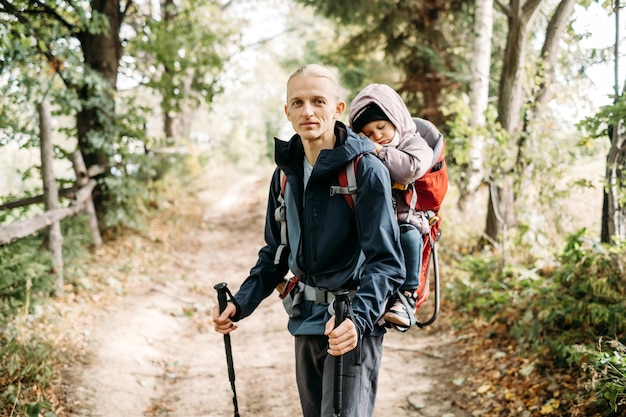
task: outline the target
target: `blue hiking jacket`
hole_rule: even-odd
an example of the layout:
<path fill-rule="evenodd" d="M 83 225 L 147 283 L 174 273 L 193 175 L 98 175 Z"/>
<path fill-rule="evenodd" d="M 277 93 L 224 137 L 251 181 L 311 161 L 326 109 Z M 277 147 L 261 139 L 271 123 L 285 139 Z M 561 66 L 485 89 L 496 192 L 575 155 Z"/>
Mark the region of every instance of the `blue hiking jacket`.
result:
<path fill-rule="evenodd" d="M 258 261 L 233 298 L 238 307 L 234 321 L 250 315 L 263 299 L 270 295 L 289 270 L 304 283 L 331 291 L 358 288 L 352 301 L 353 319 L 360 335 L 382 334 L 385 330 L 376 323 L 384 312 L 386 301 L 404 281 L 405 272 L 399 238 L 399 231 L 392 204 L 389 172 L 375 155 L 373 143 L 355 134 L 339 121 L 335 123 L 336 146 L 331 150 L 322 150 L 314 166 L 307 188 L 303 191 L 303 169 L 304 151 L 300 136 L 294 135 L 288 143 L 275 138 L 275 158 L 277 165 L 271 183 L 265 225 L 265 246 L 259 252 Z M 322 335 L 329 317 L 328 306 L 303 301 L 300 307 L 301 314 L 289 320 L 289 330 L 294 335 Z M 330 187 L 339 185 L 338 172 L 345 169 L 345 165 L 362 153 L 356 172 L 358 189 L 353 210 L 348 204 L 344 195 L 330 195 Z M 280 169 L 285 172 L 288 184 L 285 191 L 288 237 L 288 246 L 276 265 L 274 261 L 280 242 L 280 223 L 274 219 L 274 212 L 280 205 L 278 198 L 281 192 Z"/>

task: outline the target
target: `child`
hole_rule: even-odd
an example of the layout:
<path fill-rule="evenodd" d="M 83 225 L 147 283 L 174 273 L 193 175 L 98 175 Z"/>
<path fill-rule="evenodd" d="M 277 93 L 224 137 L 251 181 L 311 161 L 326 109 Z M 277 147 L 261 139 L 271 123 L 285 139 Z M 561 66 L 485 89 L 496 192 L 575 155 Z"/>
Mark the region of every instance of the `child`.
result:
<path fill-rule="evenodd" d="M 430 232 L 428 220 L 422 211 L 412 211 L 404 198 L 408 185 L 426 174 L 432 166 L 433 151 L 429 145 L 417 131 L 416 125 L 400 95 L 388 85 L 380 84 L 370 84 L 355 96 L 350 106 L 349 121 L 353 131 L 367 137 L 375 143 L 377 155 L 388 169 L 394 184 L 392 192 L 401 229 L 401 243 L 405 258 L 406 278 L 399 291 L 404 297 L 398 296 L 383 317 L 384 321 L 391 324 L 398 330 L 405 331 L 415 324 L 415 293 L 418 288 L 422 261 L 423 235 Z"/>

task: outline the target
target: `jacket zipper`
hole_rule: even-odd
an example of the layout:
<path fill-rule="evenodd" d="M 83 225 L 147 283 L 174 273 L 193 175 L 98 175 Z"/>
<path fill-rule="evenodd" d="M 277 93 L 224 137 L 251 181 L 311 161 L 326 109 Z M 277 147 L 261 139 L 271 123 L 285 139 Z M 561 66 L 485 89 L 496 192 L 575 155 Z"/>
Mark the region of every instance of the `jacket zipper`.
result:
<path fill-rule="evenodd" d="M 314 207 L 312 213 L 312 229 L 311 244 L 312 258 L 312 262 L 317 263 L 317 244 L 318 238 L 317 234 L 318 226 L 318 213 L 316 207 Z"/>

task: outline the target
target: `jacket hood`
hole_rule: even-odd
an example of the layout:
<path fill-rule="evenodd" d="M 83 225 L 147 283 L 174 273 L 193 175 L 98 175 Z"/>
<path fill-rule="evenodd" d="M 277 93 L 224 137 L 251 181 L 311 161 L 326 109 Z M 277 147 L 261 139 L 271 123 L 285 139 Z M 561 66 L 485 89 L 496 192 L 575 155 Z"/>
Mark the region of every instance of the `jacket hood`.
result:
<path fill-rule="evenodd" d="M 400 136 L 400 141 L 415 134 L 416 130 L 416 126 L 404 101 L 398 93 L 392 88 L 385 84 L 369 84 L 355 96 L 350 105 L 349 123 L 352 125 L 356 116 L 367 106 L 372 103 L 378 105 L 395 127 Z"/>

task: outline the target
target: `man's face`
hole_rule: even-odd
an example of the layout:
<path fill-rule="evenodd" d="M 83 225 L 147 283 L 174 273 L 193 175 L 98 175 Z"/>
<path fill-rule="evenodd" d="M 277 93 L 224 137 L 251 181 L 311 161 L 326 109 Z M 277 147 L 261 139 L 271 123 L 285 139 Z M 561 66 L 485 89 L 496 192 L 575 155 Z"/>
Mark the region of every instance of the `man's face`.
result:
<path fill-rule="evenodd" d="M 324 77 L 310 75 L 292 78 L 288 85 L 287 94 L 287 104 L 285 104 L 285 112 L 295 131 L 299 134 L 303 141 L 330 140 L 334 139 L 334 123 L 342 114 L 345 109 L 345 103 L 337 98 L 337 88 L 331 80 Z"/>

